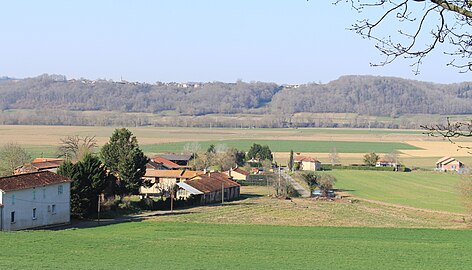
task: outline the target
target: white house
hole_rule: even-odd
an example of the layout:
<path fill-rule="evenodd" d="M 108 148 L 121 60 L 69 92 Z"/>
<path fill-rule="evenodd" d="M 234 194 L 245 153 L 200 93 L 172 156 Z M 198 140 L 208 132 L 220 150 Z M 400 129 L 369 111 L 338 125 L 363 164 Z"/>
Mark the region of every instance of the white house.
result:
<path fill-rule="evenodd" d="M 73 181 L 63 176 L 47 171 L 29 173 L 0 178 L 0 230 L 5 231 L 26 229 L 47 226 L 57 224 L 65 224 L 70 222 L 70 183 Z"/>
<path fill-rule="evenodd" d="M 300 155 L 300 153 L 296 153 L 296 154 L 294 157 L 294 163 L 298 163 L 299 165 L 300 170 L 306 170 L 315 171 L 319 171 L 321 168 L 321 162 L 311 157 L 305 156 Z"/>

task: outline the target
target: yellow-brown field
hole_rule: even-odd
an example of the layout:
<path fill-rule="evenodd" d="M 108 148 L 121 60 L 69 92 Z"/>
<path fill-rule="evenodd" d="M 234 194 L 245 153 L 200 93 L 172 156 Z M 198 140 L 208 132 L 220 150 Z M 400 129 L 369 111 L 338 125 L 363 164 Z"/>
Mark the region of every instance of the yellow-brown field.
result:
<path fill-rule="evenodd" d="M 187 128 L 128 127 L 136 135 L 141 145 L 163 143 L 189 141 L 209 141 L 247 139 L 286 140 L 341 141 L 386 142 L 397 142 L 406 143 L 421 148 L 420 150 L 401 150 L 399 157 L 407 166 L 433 167 L 436 160 L 443 156 L 452 156 L 460 158 L 464 163 L 472 165 L 472 158 L 466 149 L 459 149 L 456 145 L 437 137 L 428 136 L 419 131 L 406 130 L 368 129 L 253 129 Z M 0 144 L 12 142 L 30 146 L 59 146 L 61 138 L 72 135 L 89 136 L 95 136 L 99 145 L 105 144 L 116 127 L 54 126 L 0 126 Z M 361 163 L 364 154 L 358 153 L 339 153 L 341 163 L 345 164 L 354 163 Z M 289 152 L 277 152 L 274 159 L 282 164 L 287 163 Z M 329 162 L 329 153 L 303 153 L 317 158 L 324 162 Z M 472 146 L 472 139 L 461 139 L 458 144 L 464 146 Z M 293 149 L 297 152 L 303 152 L 303 149 Z"/>

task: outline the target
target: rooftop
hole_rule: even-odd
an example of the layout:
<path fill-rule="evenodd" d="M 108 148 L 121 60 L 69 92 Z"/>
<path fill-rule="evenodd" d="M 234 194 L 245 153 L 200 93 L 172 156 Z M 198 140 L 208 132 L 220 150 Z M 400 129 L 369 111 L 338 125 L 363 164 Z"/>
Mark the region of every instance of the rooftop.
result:
<path fill-rule="evenodd" d="M 188 161 L 192 158 L 192 154 L 164 154 L 160 156 L 171 161 Z"/>
<path fill-rule="evenodd" d="M 156 156 L 152 158 L 151 159 L 151 160 L 159 164 L 159 163 L 164 165 L 165 167 L 170 168 L 180 168 L 181 166 L 177 164 L 166 158 L 160 156 Z"/>
<path fill-rule="evenodd" d="M 203 174 L 203 172 L 202 171 L 182 170 L 146 170 L 146 175 L 145 173 L 144 177 L 166 178 L 180 178 L 189 179 L 198 175 Z"/>
<path fill-rule="evenodd" d="M 237 182 L 230 180 L 228 176 L 225 174 L 217 172 L 213 172 L 206 174 L 200 175 L 192 179 L 187 181 L 186 183 L 191 186 L 202 192 L 207 193 L 217 191 L 222 189 L 222 185 L 224 188 L 228 188 L 240 186 Z"/>
<path fill-rule="evenodd" d="M 31 188 L 54 184 L 72 182 L 72 180 L 66 177 L 47 171 L 42 171 L 40 172 L 28 173 L 11 176 L 5 177 L 0 177 L 0 190 L 7 191 L 11 191 Z"/>

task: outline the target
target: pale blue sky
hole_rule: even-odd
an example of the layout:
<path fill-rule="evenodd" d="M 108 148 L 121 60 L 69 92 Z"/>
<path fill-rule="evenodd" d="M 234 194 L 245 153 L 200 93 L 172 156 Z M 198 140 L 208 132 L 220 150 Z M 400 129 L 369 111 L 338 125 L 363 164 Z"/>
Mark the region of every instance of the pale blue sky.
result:
<path fill-rule="evenodd" d="M 446 67 L 447 59 L 439 51 L 427 58 L 421 68 L 421 75 L 416 76 L 412 73 L 407 61 L 399 61 L 387 67 L 370 67 L 369 63 L 382 60 L 372 43 L 347 30 L 359 15 L 347 5 L 332 6 L 330 0 L 249 0 L 219 1 L 215 0 L 119 1 L 104 0 L 98 1 L 35 1 L 14 0 L 1 2 L 0 21 L 2 37 L 0 44 L 0 75 L 22 78 L 35 76 L 45 73 L 63 74 L 70 78 L 106 79 L 136 81 L 154 82 L 159 81 L 219 81 L 232 82 L 238 79 L 246 81 L 270 81 L 281 83 L 329 82 L 342 75 L 367 74 L 393 76 L 444 83 L 470 80 L 470 74 L 460 74 L 454 69 Z"/>

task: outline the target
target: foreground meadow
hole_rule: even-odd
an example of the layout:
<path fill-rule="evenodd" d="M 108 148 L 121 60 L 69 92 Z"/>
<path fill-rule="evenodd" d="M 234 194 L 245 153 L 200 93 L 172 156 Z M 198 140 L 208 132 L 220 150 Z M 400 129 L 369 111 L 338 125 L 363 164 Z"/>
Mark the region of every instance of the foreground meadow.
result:
<path fill-rule="evenodd" d="M 462 269 L 472 267 L 472 258 L 469 253 L 472 248 L 472 231 L 461 230 L 371 228 L 302 227 L 284 226 L 256 225 L 214 224 L 171 222 L 157 222 L 146 221 L 119 224 L 94 228 L 56 231 L 28 231 L 0 234 L 2 245 L 0 256 L 0 265 L 2 269 L 168 269 Z"/>

